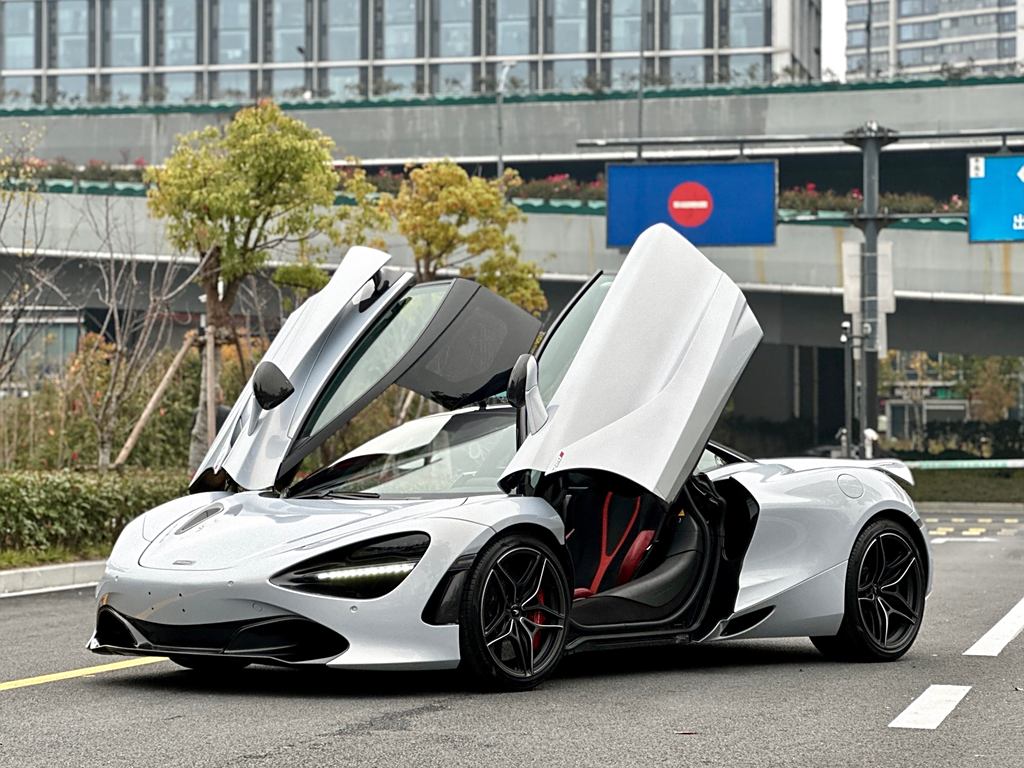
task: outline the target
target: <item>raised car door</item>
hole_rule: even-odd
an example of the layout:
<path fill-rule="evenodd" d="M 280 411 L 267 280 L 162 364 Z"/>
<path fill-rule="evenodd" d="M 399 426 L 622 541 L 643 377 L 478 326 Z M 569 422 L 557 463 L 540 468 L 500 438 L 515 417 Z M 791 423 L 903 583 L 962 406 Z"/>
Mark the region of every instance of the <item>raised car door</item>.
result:
<path fill-rule="evenodd" d="M 539 386 L 548 410 L 548 420 L 533 434 L 527 436 L 503 475 L 502 487 L 513 487 L 525 473 L 548 475 L 570 471 L 602 471 L 625 478 L 668 502 L 673 501 L 698 461 L 712 429 L 763 333 L 739 288 L 687 240 L 667 226 L 658 225 L 641 234 L 612 282 L 597 280 L 549 335 L 538 358 Z"/>
<path fill-rule="evenodd" d="M 393 383 L 427 396 L 447 408 L 457 408 L 502 392 L 516 357 L 531 346 L 539 325 L 537 319 L 477 284 L 462 278 L 416 284 L 407 272 L 388 284 L 380 273 L 390 257 L 379 251 L 359 247 L 351 249 L 326 287 L 303 304 L 289 318 L 240 395 L 192 483 L 193 491 L 232 486 L 253 490 L 287 486 L 302 461 Z M 261 408 L 253 385 L 264 365 L 275 365 L 293 391 L 272 408 Z"/>

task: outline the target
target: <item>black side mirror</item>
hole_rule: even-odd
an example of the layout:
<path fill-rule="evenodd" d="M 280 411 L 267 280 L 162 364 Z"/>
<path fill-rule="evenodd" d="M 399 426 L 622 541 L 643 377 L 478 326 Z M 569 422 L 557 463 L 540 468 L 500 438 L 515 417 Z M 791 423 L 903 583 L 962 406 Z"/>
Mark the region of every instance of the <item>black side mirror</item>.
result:
<path fill-rule="evenodd" d="M 253 376 L 253 388 L 256 400 L 263 410 L 270 410 L 276 407 L 286 400 L 294 391 L 294 386 L 283 372 L 272 362 L 264 361 L 259 364 Z"/>
<path fill-rule="evenodd" d="M 511 372 L 507 392 L 507 397 L 509 404 L 518 409 L 525 409 L 527 430 L 529 434 L 533 434 L 541 428 L 548 419 L 548 413 L 540 393 L 538 383 L 539 374 L 537 361 L 532 354 L 522 354 L 518 359 Z"/>

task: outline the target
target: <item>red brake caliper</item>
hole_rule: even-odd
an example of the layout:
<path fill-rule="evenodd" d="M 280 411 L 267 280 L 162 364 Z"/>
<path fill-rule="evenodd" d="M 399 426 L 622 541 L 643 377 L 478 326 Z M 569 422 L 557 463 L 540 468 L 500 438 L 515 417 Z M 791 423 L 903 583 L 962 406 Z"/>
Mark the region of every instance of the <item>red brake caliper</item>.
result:
<path fill-rule="evenodd" d="M 534 611 L 530 617 L 530 620 L 534 623 L 538 625 L 544 624 L 544 614 L 540 611 Z M 532 639 L 533 649 L 535 652 L 539 649 L 541 638 L 539 633 L 535 633 Z M 543 589 L 538 592 L 538 601 L 541 605 L 545 605 Z"/>

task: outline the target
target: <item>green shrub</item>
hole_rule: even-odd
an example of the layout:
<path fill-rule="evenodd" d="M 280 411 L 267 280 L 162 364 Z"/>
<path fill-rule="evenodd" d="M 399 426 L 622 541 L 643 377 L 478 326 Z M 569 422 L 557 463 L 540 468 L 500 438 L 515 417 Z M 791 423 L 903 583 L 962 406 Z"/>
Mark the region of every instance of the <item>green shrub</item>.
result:
<path fill-rule="evenodd" d="M 39 551 L 61 548 L 77 552 L 94 551 L 98 546 L 111 545 L 127 522 L 146 510 L 185 493 L 189 479 L 183 472 L 139 470 L 103 473 L 63 471 L 16 471 L 0 473 L 0 550 Z"/>

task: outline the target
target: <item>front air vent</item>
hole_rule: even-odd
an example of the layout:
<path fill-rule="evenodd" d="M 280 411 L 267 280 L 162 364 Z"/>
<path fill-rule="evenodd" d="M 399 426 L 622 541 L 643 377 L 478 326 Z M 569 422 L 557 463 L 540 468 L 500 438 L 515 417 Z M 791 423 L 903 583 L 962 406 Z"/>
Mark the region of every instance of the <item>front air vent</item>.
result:
<path fill-rule="evenodd" d="M 175 531 L 175 535 L 180 535 L 195 527 L 213 516 L 222 512 L 224 508 L 222 504 L 217 503 L 209 506 L 201 510 L 190 518 L 180 527 Z"/>

